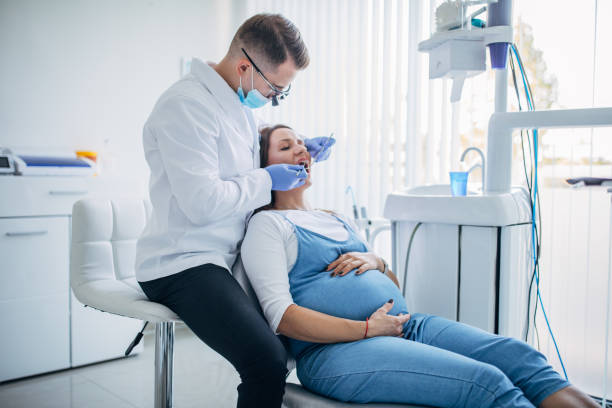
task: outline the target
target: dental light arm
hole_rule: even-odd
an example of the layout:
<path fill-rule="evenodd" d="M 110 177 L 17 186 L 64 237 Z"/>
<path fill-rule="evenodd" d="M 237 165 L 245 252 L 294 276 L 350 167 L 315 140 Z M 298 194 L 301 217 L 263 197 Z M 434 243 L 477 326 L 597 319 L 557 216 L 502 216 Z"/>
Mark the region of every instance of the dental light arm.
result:
<path fill-rule="evenodd" d="M 517 112 L 498 112 L 493 114 L 489 120 L 487 149 L 486 178 L 486 194 L 506 193 L 510 191 L 511 183 L 512 141 L 511 137 L 513 130 L 524 129 L 561 128 L 600 127 L 612 126 L 612 108 L 589 108 L 585 109 L 573 109 Z"/>

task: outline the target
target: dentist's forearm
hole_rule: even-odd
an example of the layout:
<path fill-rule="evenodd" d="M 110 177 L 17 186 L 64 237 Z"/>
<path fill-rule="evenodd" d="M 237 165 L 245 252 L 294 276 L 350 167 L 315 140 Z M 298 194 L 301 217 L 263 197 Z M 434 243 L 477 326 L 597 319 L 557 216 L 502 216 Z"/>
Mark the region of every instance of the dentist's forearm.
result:
<path fill-rule="evenodd" d="M 299 340 L 320 343 L 329 343 L 346 342 L 359 340 L 364 338 L 366 327 L 366 322 L 335 317 L 293 304 L 287 308 L 277 328 L 277 332 L 286 336 Z"/>

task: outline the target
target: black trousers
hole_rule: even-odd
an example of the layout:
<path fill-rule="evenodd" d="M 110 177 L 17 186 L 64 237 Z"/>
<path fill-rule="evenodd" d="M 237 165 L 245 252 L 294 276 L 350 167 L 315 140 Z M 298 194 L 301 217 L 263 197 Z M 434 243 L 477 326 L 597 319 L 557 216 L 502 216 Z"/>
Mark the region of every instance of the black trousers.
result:
<path fill-rule="evenodd" d="M 163 304 L 175 312 L 200 339 L 230 362 L 237 370 L 243 382 L 238 386 L 238 408 L 281 407 L 287 371 L 286 364 L 287 356 L 285 348 L 228 270 L 214 264 L 205 264 L 176 274 L 146 282 L 138 282 L 150 300 Z"/>

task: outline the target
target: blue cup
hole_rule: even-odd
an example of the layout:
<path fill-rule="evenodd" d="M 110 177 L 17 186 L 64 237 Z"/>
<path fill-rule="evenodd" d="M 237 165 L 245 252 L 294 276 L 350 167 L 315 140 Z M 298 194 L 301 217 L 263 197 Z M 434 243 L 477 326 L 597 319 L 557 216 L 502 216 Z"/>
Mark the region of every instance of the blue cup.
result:
<path fill-rule="evenodd" d="M 467 192 L 467 188 L 468 172 L 449 172 L 450 178 L 450 183 L 452 196 L 466 196 Z"/>

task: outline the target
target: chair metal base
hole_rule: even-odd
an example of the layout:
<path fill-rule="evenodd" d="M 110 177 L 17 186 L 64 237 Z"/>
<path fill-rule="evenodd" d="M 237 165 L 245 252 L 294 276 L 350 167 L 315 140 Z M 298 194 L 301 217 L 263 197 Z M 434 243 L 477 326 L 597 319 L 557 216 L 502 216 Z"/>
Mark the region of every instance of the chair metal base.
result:
<path fill-rule="evenodd" d="M 175 322 L 160 322 L 156 324 L 155 345 L 155 385 L 154 408 L 171 408 L 173 404 L 173 356 L 174 334 Z"/>

